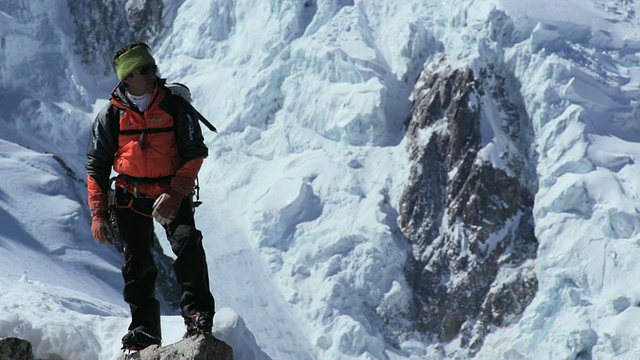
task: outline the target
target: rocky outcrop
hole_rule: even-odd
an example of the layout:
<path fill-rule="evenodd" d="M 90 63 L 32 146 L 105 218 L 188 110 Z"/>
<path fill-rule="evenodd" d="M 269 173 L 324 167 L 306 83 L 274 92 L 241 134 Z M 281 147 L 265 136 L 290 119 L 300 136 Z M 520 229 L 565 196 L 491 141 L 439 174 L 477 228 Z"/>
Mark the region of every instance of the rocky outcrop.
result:
<path fill-rule="evenodd" d="M 173 360 L 177 359 L 186 360 L 233 360 L 233 354 L 232 348 L 224 342 L 217 339 L 209 334 L 204 336 L 197 336 L 185 339 L 173 344 L 165 346 L 151 346 L 141 351 L 121 355 L 117 360 Z"/>
<path fill-rule="evenodd" d="M 141 351 L 121 354 L 117 360 L 173 360 L 177 359 L 186 360 L 233 360 L 233 351 L 231 347 L 224 342 L 210 335 L 192 337 L 166 346 L 151 346 Z M 0 341 L 0 360 L 35 360 L 31 343 L 25 340 L 17 338 L 5 338 Z"/>
<path fill-rule="evenodd" d="M 14 360 L 18 359 L 25 360 L 34 360 L 35 358 L 32 349 L 32 345 L 28 341 L 17 338 L 7 338 L 0 340 L 0 360 Z"/>
<path fill-rule="evenodd" d="M 414 107 L 407 128 L 411 166 L 408 183 L 400 204 L 400 225 L 403 233 L 413 246 L 413 256 L 407 269 L 407 277 L 415 292 L 415 329 L 442 342 L 460 341 L 461 347 L 469 349 L 467 356 L 472 356 L 481 347 L 485 334 L 494 326 L 505 326 L 518 319 L 537 291 L 537 281 L 532 265 L 537 249 L 532 213 L 535 179 L 530 175 L 534 172 L 530 144 L 531 125 L 510 79 L 495 66 L 486 66 L 475 76 L 469 68 L 453 68 L 440 64 L 422 73 L 414 93 Z"/>
<path fill-rule="evenodd" d="M 155 38 L 164 28 L 162 18 L 164 6 L 162 0 L 129 0 L 125 1 L 107 0 L 84 1 L 80 0 L 69 0 L 68 5 L 77 33 L 75 48 L 87 69 L 95 73 L 109 74 L 113 71 L 111 64 L 112 58 L 116 51 L 128 43 L 142 41 L 152 45 Z"/>

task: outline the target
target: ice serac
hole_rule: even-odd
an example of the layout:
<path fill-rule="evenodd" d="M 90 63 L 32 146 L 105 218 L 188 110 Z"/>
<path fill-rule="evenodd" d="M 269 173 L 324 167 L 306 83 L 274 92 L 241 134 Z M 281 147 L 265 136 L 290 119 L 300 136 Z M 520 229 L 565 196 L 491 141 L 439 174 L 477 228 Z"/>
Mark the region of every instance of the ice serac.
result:
<path fill-rule="evenodd" d="M 446 343 L 454 341 L 471 356 L 482 347 L 484 336 L 493 327 L 503 327 L 515 321 L 534 297 L 538 284 L 533 267 L 538 242 L 535 236 L 532 212 L 535 181 L 532 177 L 530 152 L 526 143 L 530 138 L 531 129 L 520 98 L 503 66 L 477 61 L 462 67 L 447 63 L 447 58 L 440 58 L 429 64 L 423 72 L 414 91 L 414 106 L 407 126 L 408 146 L 412 164 L 406 188 L 401 200 L 399 223 L 404 234 L 413 247 L 413 258 L 407 269 L 407 278 L 415 291 L 415 329 Z"/>

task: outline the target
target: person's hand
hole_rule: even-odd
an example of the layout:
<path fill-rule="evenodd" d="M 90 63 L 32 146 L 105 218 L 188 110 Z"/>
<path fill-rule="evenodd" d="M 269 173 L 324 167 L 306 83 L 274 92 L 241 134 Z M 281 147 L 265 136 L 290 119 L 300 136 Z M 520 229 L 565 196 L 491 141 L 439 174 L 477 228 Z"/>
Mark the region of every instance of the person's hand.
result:
<path fill-rule="evenodd" d="M 185 197 L 180 194 L 172 189 L 170 189 L 165 193 L 161 194 L 156 200 L 153 205 L 152 217 L 162 225 L 167 225 L 172 222 L 175 218 L 179 210 L 182 200 Z"/>
<path fill-rule="evenodd" d="M 114 243 L 114 236 L 113 231 L 110 225 L 103 215 L 97 215 L 97 214 L 92 217 L 92 223 L 91 230 L 93 235 L 101 244 L 106 245 L 110 245 Z"/>

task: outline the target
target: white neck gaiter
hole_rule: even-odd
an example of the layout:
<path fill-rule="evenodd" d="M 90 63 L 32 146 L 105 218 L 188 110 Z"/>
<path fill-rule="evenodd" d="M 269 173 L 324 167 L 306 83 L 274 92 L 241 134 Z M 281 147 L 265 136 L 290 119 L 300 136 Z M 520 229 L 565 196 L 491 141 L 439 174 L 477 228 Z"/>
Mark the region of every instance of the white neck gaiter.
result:
<path fill-rule="evenodd" d="M 150 92 L 146 94 L 139 96 L 133 95 L 128 92 L 126 92 L 126 94 L 141 112 L 145 111 L 149 103 L 152 93 Z"/>

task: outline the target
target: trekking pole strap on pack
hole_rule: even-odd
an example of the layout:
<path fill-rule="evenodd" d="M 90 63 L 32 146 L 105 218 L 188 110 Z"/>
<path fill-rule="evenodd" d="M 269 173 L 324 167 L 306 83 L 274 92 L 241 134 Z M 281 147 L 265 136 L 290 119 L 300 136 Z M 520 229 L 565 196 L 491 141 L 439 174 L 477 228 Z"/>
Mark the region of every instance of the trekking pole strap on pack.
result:
<path fill-rule="evenodd" d="M 207 128 L 215 133 L 217 133 L 217 130 L 214 125 L 213 125 L 198 111 L 194 108 L 195 111 L 198 116 L 199 119 Z"/>

